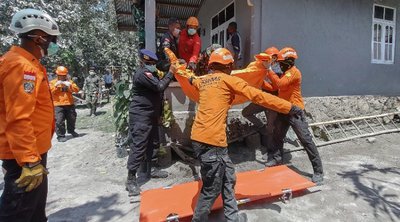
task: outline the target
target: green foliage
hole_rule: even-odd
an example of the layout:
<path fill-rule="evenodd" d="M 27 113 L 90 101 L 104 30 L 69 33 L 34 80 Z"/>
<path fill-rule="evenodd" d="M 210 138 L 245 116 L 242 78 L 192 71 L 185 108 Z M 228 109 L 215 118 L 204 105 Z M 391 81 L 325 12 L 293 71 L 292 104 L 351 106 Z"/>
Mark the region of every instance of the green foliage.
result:
<path fill-rule="evenodd" d="M 132 84 L 125 80 L 123 80 L 116 84 L 116 89 L 115 102 L 113 106 L 114 119 L 114 124 L 117 132 L 121 133 L 125 133 L 129 130 L 128 129 L 129 105 L 131 96 L 131 92 Z"/>

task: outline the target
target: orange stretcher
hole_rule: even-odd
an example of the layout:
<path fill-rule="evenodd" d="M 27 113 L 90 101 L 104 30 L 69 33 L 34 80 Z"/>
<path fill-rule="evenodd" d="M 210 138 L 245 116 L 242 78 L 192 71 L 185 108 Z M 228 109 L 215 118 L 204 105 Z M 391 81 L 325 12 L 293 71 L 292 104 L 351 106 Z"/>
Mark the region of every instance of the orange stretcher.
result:
<path fill-rule="evenodd" d="M 277 196 L 291 198 L 292 192 L 303 190 L 315 186 L 315 184 L 295 172 L 284 165 L 273 167 L 257 170 L 237 173 L 237 181 L 235 189 L 235 194 L 238 204 L 241 204 Z M 141 193 L 140 216 L 140 222 L 146 222 L 175 221 L 192 216 L 196 205 L 201 186 L 201 180 L 168 187 L 144 191 Z M 218 197 L 211 210 L 219 209 L 223 207 L 221 197 Z"/>

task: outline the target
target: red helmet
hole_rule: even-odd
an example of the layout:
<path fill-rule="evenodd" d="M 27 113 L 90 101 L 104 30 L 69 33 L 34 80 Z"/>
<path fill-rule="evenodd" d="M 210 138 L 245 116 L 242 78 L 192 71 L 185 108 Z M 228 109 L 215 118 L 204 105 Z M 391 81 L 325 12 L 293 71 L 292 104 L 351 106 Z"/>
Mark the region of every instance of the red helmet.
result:
<path fill-rule="evenodd" d="M 282 49 L 281 49 L 278 55 L 278 57 L 277 61 L 283 61 L 289 58 L 295 59 L 299 59 L 298 58 L 297 52 L 292 48 L 290 47 L 286 47 Z"/>
<path fill-rule="evenodd" d="M 277 49 L 275 46 L 273 46 L 268 48 L 263 52 L 271 56 L 276 55 L 280 54 L 279 53 L 278 47 Z"/>
<path fill-rule="evenodd" d="M 58 75 L 62 75 L 63 76 L 67 75 L 68 71 L 68 69 L 66 67 L 62 66 L 58 66 L 56 70 L 56 74 Z"/>
<path fill-rule="evenodd" d="M 218 49 L 217 49 L 213 52 L 212 53 L 209 59 L 208 65 L 212 64 L 213 63 L 219 63 L 225 65 L 227 65 L 234 62 L 233 56 L 232 55 L 229 50 L 228 50 L 225 48 L 220 48 Z"/>

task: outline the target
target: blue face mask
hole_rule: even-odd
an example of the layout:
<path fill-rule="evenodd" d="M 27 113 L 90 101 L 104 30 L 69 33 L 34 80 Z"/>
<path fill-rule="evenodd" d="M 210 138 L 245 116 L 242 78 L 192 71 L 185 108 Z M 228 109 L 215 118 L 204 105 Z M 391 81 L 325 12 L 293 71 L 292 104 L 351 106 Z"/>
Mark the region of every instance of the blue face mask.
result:
<path fill-rule="evenodd" d="M 146 69 L 148 69 L 148 71 L 150 71 L 152 73 L 156 73 L 157 71 L 156 65 L 145 65 Z"/>
<path fill-rule="evenodd" d="M 58 52 L 59 48 L 59 47 L 56 43 L 52 42 L 50 42 L 50 43 L 47 50 L 47 56 L 51 56 L 56 54 Z"/>
<path fill-rule="evenodd" d="M 272 65 L 271 66 L 272 71 L 279 75 L 280 74 L 282 74 L 283 73 L 278 62 L 277 62 Z"/>
<path fill-rule="evenodd" d="M 188 30 L 188 34 L 191 35 L 195 35 L 196 33 L 196 29 L 191 28 L 189 29 Z"/>

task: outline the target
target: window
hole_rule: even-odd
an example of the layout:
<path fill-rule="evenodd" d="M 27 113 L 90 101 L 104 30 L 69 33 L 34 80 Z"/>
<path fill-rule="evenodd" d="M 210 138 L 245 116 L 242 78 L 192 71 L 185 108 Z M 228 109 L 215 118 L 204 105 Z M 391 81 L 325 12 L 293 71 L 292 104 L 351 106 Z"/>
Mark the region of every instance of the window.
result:
<path fill-rule="evenodd" d="M 395 35 L 395 25 L 396 27 L 395 9 L 388 7 L 375 4 L 373 11 L 372 34 L 372 57 L 371 59 L 372 63 L 385 64 L 394 64 Z"/>
<path fill-rule="evenodd" d="M 228 5 L 228 6 L 224 8 L 211 18 L 211 31 L 210 33 L 211 41 L 214 45 L 214 43 L 224 46 L 227 35 L 226 31 L 229 24 L 231 22 L 235 21 L 235 3 L 233 2 Z"/>

